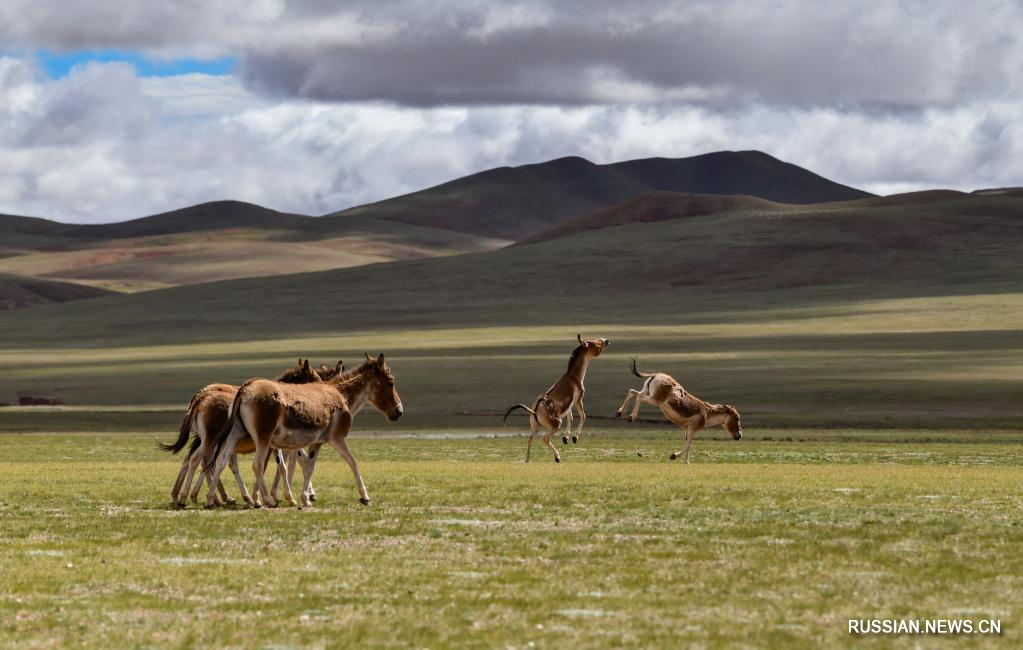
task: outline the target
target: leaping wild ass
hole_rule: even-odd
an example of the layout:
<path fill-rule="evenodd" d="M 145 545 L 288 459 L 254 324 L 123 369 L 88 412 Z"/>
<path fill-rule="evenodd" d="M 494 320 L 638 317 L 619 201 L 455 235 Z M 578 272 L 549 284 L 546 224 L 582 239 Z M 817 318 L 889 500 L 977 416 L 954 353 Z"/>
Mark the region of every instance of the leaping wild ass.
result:
<path fill-rule="evenodd" d="M 348 464 L 354 476 L 361 504 L 368 505 L 370 500 L 357 463 L 347 445 L 346 439 L 351 429 L 353 417 L 368 402 L 392 421 L 399 419 L 404 410 L 396 389 L 394 377 L 387 365 L 383 354 L 374 360 L 367 353 L 366 361 L 354 370 L 323 382 L 298 385 L 281 383 L 263 379 L 250 380 L 241 386 L 232 404 L 229 420 L 218 437 L 215 454 L 216 466 L 203 469 L 212 471 L 211 482 L 215 485 L 234 451 L 242 440 L 250 438 L 256 447 L 253 465 L 255 480 L 253 505 L 260 507 L 260 497 L 270 501 L 264 475 L 265 463 L 268 449 L 296 450 L 307 448 L 309 454 L 308 467 L 301 496 L 302 506 L 308 506 L 310 501 L 309 490 L 313 471 L 322 445 L 328 443 L 335 448 Z M 215 494 L 208 493 L 206 507 L 215 506 Z M 285 497 L 294 504 L 289 490 Z"/>
<path fill-rule="evenodd" d="M 682 451 L 672 453 L 669 459 L 674 460 L 682 456 L 685 463 L 689 464 L 689 453 L 695 433 L 706 426 L 722 425 L 732 436 L 735 441 L 742 438 L 740 415 L 734 406 L 708 403 L 687 392 L 679 382 L 665 373 L 646 373 L 638 371 L 636 359 L 632 359 L 632 371 L 635 376 L 645 380 L 641 390 L 629 389 L 625 400 L 616 413 L 617 418 L 622 416 L 631 400 L 635 399 L 635 405 L 627 421 L 634 422 L 642 402 L 658 406 L 665 417 L 675 424 L 685 429 L 686 433 L 685 443 Z"/>
<path fill-rule="evenodd" d="M 212 462 L 211 455 L 216 442 L 216 435 L 225 425 L 228 419 L 231 405 L 239 387 L 228 384 L 217 383 L 205 386 L 194 394 L 180 428 L 178 439 L 172 444 L 158 443 L 159 448 L 175 454 L 185 447 L 191 432 L 196 432 L 192 444 L 182 461 L 182 466 L 171 492 L 171 500 L 180 507 L 184 507 L 188 495 L 195 503 L 202 483 L 201 477 L 192 485 L 193 477 L 201 462 Z M 319 372 L 311 369 L 308 361 L 300 358 L 296 366 L 282 373 L 278 381 L 284 383 L 309 383 L 332 377 L 343 371 L 343 364 L 339 361 L 333 369 L 321 364 Z M 248 492 L 240 475 L 236 456 L 229 460 L 243 498 L 249 501 Z M 305 457 L 292 453 L 287 461 L 292 472 L 296 460 L 306 466 Z M 227 494 L 222 483 L 218 481 L 217 488 L 224 503 L 235 503 Z M 240 445 L 236 453 L 251 453 L 255 448 L 251 445 Z"/>
<path fill-rule="evenodd" d="M 585 394 L 584 380 L 587 368 L 591 359 L 600 355 L 611 342 L 606 338 L 583 341 L 577 333 L 578 346 L 571 352 L 566 373 L 542 395 L 538 397 L 532 408 L 520 403 L 509 408 L 504 417 L 504 422 L 512 412 L 518 409 L 528 411 L 531 430 L 527 445 L 526 463 L 529 463 L 534 436 L 542 425 L 549 431 L 543 438 L 543 443 L 553 451 L 555 462 L 560 462 L 560 454 L 551 442 L 551 437 L 557 433 L 564 419 L 567 426 L 561 440 L 567 445 L 569 433 L 573 443 L 577 443 L 586 419 L 583 401 Z M 573 434 L 571 430 L 573 421 L 572 410 L 573 406 L 578 410 L 580 420 L 578 431 Z"/>

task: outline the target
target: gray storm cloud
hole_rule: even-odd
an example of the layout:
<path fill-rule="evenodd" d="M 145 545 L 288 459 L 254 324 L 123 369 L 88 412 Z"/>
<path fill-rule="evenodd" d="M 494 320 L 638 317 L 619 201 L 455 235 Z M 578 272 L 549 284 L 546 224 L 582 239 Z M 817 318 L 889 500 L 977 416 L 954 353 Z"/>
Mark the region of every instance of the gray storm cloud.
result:
<path fill-rule="evenodd" d="M 287 2 L 264 0 L 81 3 L 65 0 L 5 0 L 0 9 L 0 212 L 82 221 L 125 219 L 223 197 L 248 200 L 282 210 L 318 214 L 407 192 L 493 166 L 523 164 L 573 154 L 599 162 L 651 156 L 684 156 L 722 149 L 760 149 L 844 183 L 881 193 L 937 187 L 972 188 L 1023 183 L 1023 4 L 1004 0 L 980 4 L 936 2 L 818 3 L 789 0 L 774 2 L 612 2 L 572 0 L 520 2 Z M 90 63 L 52 80 L 35 61 L 37 50 L 137 49 L 152 57 L 233 57 L 239 63 L 232 75 L 142 78 L 126 63 Z"/>
<path fill-rule="evenodd" d="M 155 3 L 114 0 L 102 3 L 12 0 L 0 7 L 0 40 L 11 45 L 62 50 L 93 47 L 131 47 L 160 52 L 237 55 L 245 81 L 262 92 L 332 101 L 382 100 L 417 106 L 483 104 L 603 105 L 678 101 L 728 105 L 761 101 L 772 105 L 919 107 L 1017 95 L 1023 83 L 1023 4 L 1007 0 L 977 4 L 945 1 L 830 3 L 784 0 L 777 2 L 616 2 L 557 0 L 496 3 L 478 2 L 215 2 L 186 1 Z"/>

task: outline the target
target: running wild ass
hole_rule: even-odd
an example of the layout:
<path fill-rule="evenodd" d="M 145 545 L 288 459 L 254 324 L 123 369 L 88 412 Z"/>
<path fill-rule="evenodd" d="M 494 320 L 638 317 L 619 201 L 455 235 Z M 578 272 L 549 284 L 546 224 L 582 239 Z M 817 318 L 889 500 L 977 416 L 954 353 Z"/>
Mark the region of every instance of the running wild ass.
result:
<path fill-rule="evenodd" d="M 569 433 L 573 443 L 577 443 L 586 419 L 583 401 L 585 394 L 584 379 L 590 359 L 598 357 L 611 342 L 606 338 L 583 341 L 581 335 L 577 334 L 578 345 L 571 354 L 566 373 L 542 395 L 537 398 L 532 409 L 521 403 L 509 408 L 504 417 L 504 422 L 515 409 L 523 409 L 529 413 L 531 431 L 527 445 L 526 463 L 529 463 L 534 436 L 542 425 L 548 432 L 543 438 L 543 443 L 553 451 L 555 462 L 560 462 L 560 454 L 551 442 L 551 437 L 557 433 L 564 419 L 567 426 L 561 440 L 567 445 Z M 578 410 L 580 421 L 577 432 L 572 434 L 572 410 L 573 406 Z"/>
<path fill-rule="evenodd" d="M 395 386 L 395 380 L 382 353 L 375 360 L 367 354 L 365 362 L 352 371 L 323 382 L 298 385 L 281 383 L 263 379 L 250 380 L 241 386 L 232 404 L 229 420 L 218 437 L 215 453 L 216 467 L 205 467 L 204 471 L 212 470 L 212 483 L 216 483 L 235 449 L 242 440 L 252 438 L 256 451 L 253 462 L 255 478 L 253 506 L 260 507 L 260 497 L 270 500 L 264 476 L 265 463 L 268 449 L 296 450 L 307 448 L 309 457 L 301 499 L 303 506 L 308 506 L 311 477 L 322 445 L 329 443 L 345 460 L 353 473 L 361 503 L 369 506 L 370 500 L 357 463 L 347 445 L 347 437 L 351 429 L 353 416 L 368 402 L 392 421 L 399 419 L 404 410 Z M 215 507 L 214 494 L 207 494 L 207 507 Z M 288 489 L 285 496 L 294 505 Z"/>
<path fill-rule="evenodd" d="M 646 373 L 638 371 L 636 359 L 632 359 L 632 371 L 635 376 L 645 380 L 641 390 L 629 389 L 625 400 L 616 413 L 616 417 L 622 417 L 631 399 L 636 401 L 628 422 L 634 421 L 638 413 L 641 403 L 656 405 L 669 420 L 686 431 L 686 439 L 682 451 L 672 453 L 669 459 L 674 460 L 682 456 L 685 463 L 689 464 L 689 452 L 695 433 L 706 426 L 722 425 L 732 436 L 735 441 L 742 438 L 740 415 L 734 406 L 708 403 L 687 392 L 682 385 L 669 375 L 662 373 Z"/>

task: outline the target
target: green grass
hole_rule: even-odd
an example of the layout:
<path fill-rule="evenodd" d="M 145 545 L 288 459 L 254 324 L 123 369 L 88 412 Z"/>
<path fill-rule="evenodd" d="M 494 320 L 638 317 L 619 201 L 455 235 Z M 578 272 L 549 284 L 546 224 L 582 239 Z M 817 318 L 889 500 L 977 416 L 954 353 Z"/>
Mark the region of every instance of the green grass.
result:
<path fill-rule="evenodd" d="M 1023 467 L 1020 431 L 968 436 L 950 431 L 752 431 L 738 444 L 708 432 L 696 442 L 691 466 L 666 461 L 679 444 L 674 432 L 605 432 L 562 451 L 565 463 L 554 465 L 541 448 L 535 464 L 522 465 L 525 438 L 353 438 L 373 502 L 369 509 L 358 505 L 349 470 L 329 451 L 316 472 L 320 500 L 314 510 L 171 510 L 166 497 L 178 463 L 138 435 L 0 435 L 0 644 L 21 647 L 96 646 L 381 647 L 567 647 L 725 645 L 828 646 L 858 644 L 911 646 L 937 637 L 851 637 L 845 632 L 850 618 L 994 618 L 1003 621 L 1001 637 L 957 637 L 956 643 L 1020 645 L 1022 619 Z"/>
<path fill-rule="evenodd" d="M 411 429 L 468 429 L 501 432 L 499 413 L 513 403 L 534 398 L 562 373 L 576 334 L 611 337 L 609 352 L 592 363 L 587 379 L 587 409 L 590 415 L 612 416 L 628 388 L 640 385 L 628 370 L 630 356 L 639 356 L 642 369 L 669 371 L 697 396 L 738 406 L 748 427 L 919 427 L 1013 428 L 1023 419 L 1023 405 L 1018 398 L 1023 374 L 1023 340 L 1018 315 L 1023 307 L 1023 292 L 860 301 L 805 308 L 766 307 L 697 313 L 691 321 L 677 324 L 590 323 L 576 327 L 544 325 L 357 330 L 341 334 L 184 343 L 0 349 L 0 402 L 15 402 L 19 394 L 61 396 L 73 409 L 0 410 L 0 430 L 128 430 L 169 431 L 177 427 L 182 410 L 197 387 L 216 381 L 239 383 L 254 376 L 275 376 L 301 355 L 332 364 L 338 357 L 353 365 L 367 352 L 385 352 L 392 362 Z M 130 412 L 111 418 L 94 406 L 125 406 Z M 135 412 L 144 404 L 162 409 L 141 415 Z M 592 418 L 587 426 L 601 429 L 608 422 Z M 659 415 L 653 407 L 643 407 L 647 417 Z"/>

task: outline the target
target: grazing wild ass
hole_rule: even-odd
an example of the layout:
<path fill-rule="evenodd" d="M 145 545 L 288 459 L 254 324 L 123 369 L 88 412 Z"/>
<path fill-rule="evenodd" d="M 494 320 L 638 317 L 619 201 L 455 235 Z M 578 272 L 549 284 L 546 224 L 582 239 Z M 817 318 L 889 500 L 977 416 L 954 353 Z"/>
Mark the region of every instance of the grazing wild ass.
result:
<path fill-rule="evenodd" d="M 531 431 L 527 445 L 526 462 L 529 462 L 534 437 L 541 425 L 549 431 L 543 438 L 543 443 L 553 451 L 555 462 L 560 462 L 560 454 L 551 442 L 550 438 L 558 432 L 564 418 L 567 427 L 562 437 L 563 444 L 567 444 L 572 425 L 572 406 L 578 410 L 580 420 L 578 431 L 570 437 L 575 444 L 581 434 L 586 418 L 583 403 L 585 392 L 584 382 L 586 370 L 591 359 L 600 355 L 611 343 L 607 338 L 582 341 L 581 335 L 577 334 L 578 345 L 571 354 L 566 373 L 542 395 L 538 397 L 532 408 L 520 403 L 509 408 L 504 417 L 504 422 L 515 409 L 523 409 L 529 413 Z"/>
<path fill-rule="evenodd" d="M 263 379 L 250 380 L 241 386 L 232 404 L 229 420 L 218 437 L 215 454 L 216 466 L 203 468 L 213 472 L 211 481 L 215 485 L 236 447 L 243 439 L 251 438 L 255 445 L 253 469 L 255 475 L 254 506 L 259 507 L 261 497 L 269 499 L 264 473 L 267 451 L 272 448 L 290 450 L 308 448 L 309 460 L 301 497 L 303 507 L 308 505 L 311 478 L 321 445 L 330 443 L 345 460 L 353 473 L 361 503 L 368 505 L 370 500 L 357 463 L 347 445 L 347 437 L 352 425 L 353 416 L 368 402 L 392 421 L 399 419 L 403 412 L 402 402 L 396 390 L 394 377 L 387 365 L 383 354 L 374 360 L 367 353 L 365 362 L 352 371 L 324 382 L 299 385 L 281 383 Z M 214 494 L 208 493 L 206 507 L 215 506 Z M 289 490 L 285 497 L 294 504 Z"/>
<path fill-rule="evenodd" d="M 625 400 L 616 413 L 616 417 L 622 417 L 631 399 L 636 401 L 628 422 L 634 421 L 643 402 L 658 406 L 666 418 L 686 431 L 686 441 L 682 451 L 672 453 L 669 459 L 674 460 L 681 456 L 687 465 L 689 461 L 689 452 L 695 433 L 706 426 L 722 425 L 732 436 L 735 441 L 742 438 L 740 415 L 734 406 L 708 403 L 687 392 L 682 385 L 669 375 L 662 373 L 645 373 L 638 371 L 636 359 L 632 359 L 632 373 L 645 381 L 641 390 L 629 389 Z"/>
<path fill-rule="evenodd" d="M 184 418 L 176 441 L 170 444 L 158 443 L 159 448 L 176 454 L 185 446 L 191 433 L 195 431 L 192 445 L 183 459 L 182 466 L 171 492 L 172 501 L 180 507 L 184 506 L 187 495 L 195 502 L 202 483 L 202 476 L 197 481 L 192 489 L 192 480 L 196 470 L 203 461 L 211 462 L 210 455 L 216 443 L 215 435 L 225 426 L 229 416 L 230 407 L 238 390 L 237 386 L 219 383 L 207 385 L 195 393 Z M 321 364 L 320 373 L 311 369 L 308 361 L 300 358 L 294 367 L 284 372 L 278 380 L 284 383 L 306 383 L 322 381 L 323 375 L 329 378 L 344 370 L 340 360 L 333 370 Z M 230 463 L 243 498 L 249 501 L 248 492 L 241 478 L 237 463 L 237 457 L 233 457 Z M 217 487 L 224 502 L 231 503 L 235 502 L 227 494 L 221 482 Z M 237 448 L 236 453 L 251 453 L 255 447 L 242 445 Z M 298 459 L 305 465 L 305 459 L 292 456 L 289 460 L 291 467 Z"/>

